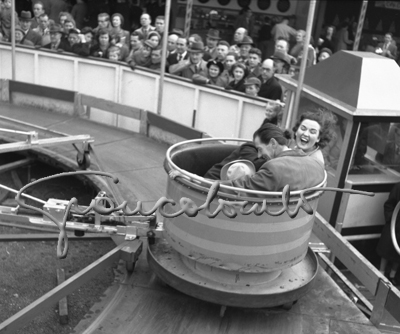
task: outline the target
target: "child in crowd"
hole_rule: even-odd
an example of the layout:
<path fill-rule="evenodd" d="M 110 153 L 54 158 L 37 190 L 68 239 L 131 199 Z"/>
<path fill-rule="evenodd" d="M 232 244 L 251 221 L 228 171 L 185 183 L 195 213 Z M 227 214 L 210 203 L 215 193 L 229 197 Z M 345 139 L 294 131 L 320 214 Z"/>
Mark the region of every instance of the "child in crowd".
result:
<path fill-rule="evenodd" d="M 260 91 L 261 82 L 258 78 L 254 77 L 249 77 L 251 78 L 246 79 L 244 84 L 245 86 L 245 93 L 250 96 L 255 97 L 259 96 L 258 95 L 259 89 Z"/>
<path fill-rule="evenodd" d="M 109 60 L 118 61 L 120 60 L 120 48 L 117 46 L 110 46 L 107 51 Z"/>

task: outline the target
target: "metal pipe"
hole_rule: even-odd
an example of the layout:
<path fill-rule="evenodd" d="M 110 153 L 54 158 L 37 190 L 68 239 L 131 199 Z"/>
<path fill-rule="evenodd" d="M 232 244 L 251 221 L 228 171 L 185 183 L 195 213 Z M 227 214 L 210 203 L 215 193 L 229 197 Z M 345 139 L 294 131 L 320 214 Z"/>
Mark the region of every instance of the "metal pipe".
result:
<path fill-rule="evenodd" d="M 364 0 L 362 5 L 359 18 L 356 35 L 353 45 L 353 51 L 358 51 L 358 49 L 360 41 L 364 23 L 364 20 L 365 18 L 368 5 L 368 0 Z"/>
<path fill-rule="evenodd" d="M 162 53 L 161 64 L 160 74 L 159 81 L 158 100 L 157 107 L 157 114 L 161 114 L 162 103 L 163 97 L 163 89 L 165 73 L 166 62 L 167 54 L 167 47 L 170 16 L 170 14 L 171 0 L 167 0 L 166 2 L 165 13 L 165 21 L 163 37 Z"/>
<path fill-rule="evenodd" d="M 15 0 L 12 0 L 11 3 L 11 33 L 10 31 L 11 39 L 11 57 L 12 73 L 12 77 L 11 75 L 12 80 L 16 80 L 16 73 L 15 71 L 16 67 L 15 60 L 16 62 L 15 42 Z"/>
<path fill-rule="evenodd" d="M 360 235 L 344 236 L 345 239 L 350 242 L 355 241 L 364 240 L 379 239 L 381 235 L 382 234 L 376 233 L 378 234 L 368 234 Z"/>
<path fill-rule="evenodd" d="M 44 201 L 35 197 L 22 193 L 21 195 L 26 198 L 33 200 L 42 204 L 46 204 L 46 201 Z M 18 194 L 19 191 L 16 190 L 12 188 L 5 186 L 1 184 L 0 183 L 0 188 L 7 190 L 16 194 Z"/>
<path fill-rule="evenodd" d="M 308 15 L 306 31 L 306 35 L 303 47 L 303 55 L 301 63 L 298 82 L 293 110 L 293 120 L 296 120 L 298 116 L 298 109 L 300 101 L 300 97 L 303 86 L 305 71 L 307 63 L 307 58 L 310 41 L 313 22 L 316 4 L 316 0 L 311 0 L 310 3 Z"/>

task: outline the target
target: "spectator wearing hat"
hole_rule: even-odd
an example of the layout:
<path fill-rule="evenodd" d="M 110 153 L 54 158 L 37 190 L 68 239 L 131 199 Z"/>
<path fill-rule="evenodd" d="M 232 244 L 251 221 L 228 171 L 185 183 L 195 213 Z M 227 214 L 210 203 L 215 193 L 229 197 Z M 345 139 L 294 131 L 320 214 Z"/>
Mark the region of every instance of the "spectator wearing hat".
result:
<path fill-rule="evenodd" d="M 332 57 L 332 51 L 328 48 L 322 48 L 320 51 L 318 58 L 318 62 L 320 62 L 330 57 L 331 55 Z"/>
<path fill-rule="evenodd" d="M 234 29 L 242 28 L 246 29 L 249 36 L 253 36 L 254 22 L 254 18 L 251 10 L 248 6 L 244 6 L 241 10 L 234 24 Z"/>
<path fill-rule="evenodd" d="M 263 61 L 261 68 L 261 79 L 262 85 L 261 83 L 260 89 L 257 96 L 272 100 L 282 100 L 282 88 L 278 81 L 274 76 L 275 72 L 274 61 L 271 59 L 267 59 Z"/>
<path fill-rule="evenodd" d="M 281 51 L 275 51 L 274 55 L 270 57 L 272 58 L 274 62 L 274 67 L 276 75 L 277 74 L 288 74 L 289 72 L 290 67 L 291 63 L 291 57 L 283 52 Z"/>
<path fill-rule="evenodd" d="M 85 44 L 87 43 L 82 43 L 80 37 L 80 32 L 76 29 L 70 29 L 68 33 L 68 41 L 69 43 L 64 50 L 64 51 L 73 53 L 82 56 L 86 57 L 89 56 L 90 52 L 89 45 Z"/>
<path fill-rule="evenodd" d="M 167 65 L 168 71 L 170 66 L 174 65 L 179 63 L 180 61 L 189 59 L 189 54 L 187 50 L 188 46 L 188 42 L 187 38 L 179 37 L 176 43 L 176 52 L 169 54 L 167 58 Z"/>
<path fill-rule="evenodd" d="M 141 15 L 140 19 L 141 27 L 138 29 L 134 31 L 136 31 L 141 34 L 143 35 L 144 39 L 147 39 L 147 37 L 150 32 L 155 30 L 156 29 L 152 26 L 151 25 L 151 18 L 149 14 L 145 13 Z"/>
<path fill-rule="evenodd" d="M 27 40 L 24 38 L 25 36 L 24 30 L 19 26 L 16 26 L 15 29 L 15 43 L 19 45 L 34 46 L 34 45 L 31 41 Z"/>
<path fill-rule="evenodd" d="M 230 48 L 230 51 L 235 53 L 240 54 L 240 49 L 239 45 L 242 41 L 245 36 L 247 36 L 247 31 L 245 28 L 241 27 L 237 29 L 236 30 L 233 37 L 233 43 Z"/>
<path fill-rule="evenodd" d="M 240 92 L 245 93 L 245 87 L 244 82 L 245 84 L 245 78 L 246 78 L 248 74 L 248 70 L 246 66 L 242 63 L 237 62 L 232 68 L 233 76 L 233 80 L 229 82 L 229 83 L 226 88 L 228 90 L 232 90 Z"/>
<path fill-rule="evenodd" d="M 39 16 L 39 26 L 35 27 L 37 28 L 32 29 L 42 37 L 41 45 L 43 46 L 49 43 L 50 43 L 50 35 L 49 26 L 50 24 L 48 15 L 45 13 L 44 13 Z"/>
<path fill-rule="evenodd" d="M 192 78 L 193 82 L 197 83 L 198 84 L 208 84 L 224 88 L 227 86 L 228 82 L 227 78 L 221 76 L 224 70 L 224 65 L 220 62 L 212 59 L 207 62 L 208 74 L 207 78 L 203 76 L 198 74 L 194 74 Z"/>
<path fill-rule="evenodd" d="M 261 82 L 258 78 L 254 77 L 247 77 L 244 83 L 245 87 L 245 93 L 250 96 L 255 97 L 259 96 L 258 95 L 259 89 L 260 91 Z"/>
<path fill-rule="evenodd" d="M 252 38 L 248 36 L 245 36 L 241 42 L 238 45 L 240 49 L 240 52 L 239 61 L 245 63 L 249 55 L 249 52 L 252 47 L 254 47 L 254 44 Z"/>
<path fill-rule="evenodd" d="M 152 41 L 152 42 L 156 44 L 156 46 L 161 46 L 161 38 L 160 34 L 156 31 L 151 31 L 148 35 L 147 39 Z"/>
<path fill-rule="evenodd" d="M 0 11 L 0 33 L 2 33 L 3 37 L 3 41 L 11 41 L 10 32 L 11 34 L 11 18 L 12 14 L 11 7 L 11 0 L 5 0 L 3 3 L 3 7 Z M 15 24 L 18 25 L 19 21 L 18 20 L 17 14 L 15 13 L 16 20 Z"/>
<path fill-rule="evenodd" d="M 116 13 L 112 15 L 111 20 L 112 29 L 111 30 L 111 34 L 118 36 L 121 44 L 129 45 L 128 44 L 130 35 L 128 31 L 122 29 L 122 27 L 124 23 L 124 18 L 121 14 L 117 13 Z"/>
<path fill-rule="evenodd" d="M 31 41 L 35 46 L 41 46 L 41 42 L 42 40 L 41 36 L 37 33 L 31 28 L 32 18 L 31 12 L 27 11 L 23 11 L 21 12 L 20 21 L 20 26 L 23 31 L 25 36 L 24 39 L 25 40 Z"/>
<path fill-rule="evenodd" d="M 192 79 L 194 74 L 199 74 L 203 76 L 207 76 L 208 74 L 207 63 L 203 60 L 204 48 L 204 44 L 201 42 L 195 42 L 188 48 L 189 55 L 189 59 L 185 60 L 182 60 L 176 64 L 169 67 L 169 72 L 172 74 L 179 75 L 185 78 Z"/>
<path fill-rule="evenodd" d="M 206 46 L 204 50 L 205 51 L 204 55 L 204 59 L 207 61 L 210 59 L 215 59 L 217 56 L 217 45 L 218 43 L 221 39 L 219 30 L 213 29 L 209 29 L 209 30 L 206 36 Z"/>
<path fill-rule="evenodd" d="M 60 25 L 54 25 L 49 28 L 50 39 L 50 43 L 47 44 L 42 47 L 46 49 L 56 50 L 60 49 L 64 50 L 69 46 L 65 46 L 65 42 L 63 42 L 62 37 L 64 33 L 63 30 Z"/>
<path fill-rule="evenodd" d="M 253 48 L 249 50 L 249 55 L 247 60 L 247 64 L 249 72 L 249 77 L 255 77 L 261 80 L 261 65 L 260 67 L 261 59 L 261 52 L 262 51 L 257 48 Z"/>
<path fill-rule="evenodd" d="M 148 40 L 145 41 L 144 41 L 143 45 L 139 50 L 134 52 L 132 59 L 129 63 L 132 69 L 135 69 L 137 65 L 138 66 L 149 68 L 152 63 L 151 54 L 152 50 L 158 47 L 152 41 Z"/>
<path fill-rule="evenodd" d="M 193 42 L 191 46 L 189 47 L 188 51 L 189 55 L 189 59 L 179 61 L 178 63 L 169 67 L 169 73 L 179 75 L 184 78 L 192 79 L 193 74 L 199 74 L 206 77 L 208 73 L 207 64 L 203 58 L 204 50 L 204 46 L 203 42 Z"/>
<path fill-rule="evenodd" d="M 223 63 L 225 62 L 225 59 L 227 55 L 229 52 L 229 48 L 230 46 L 228 42 L 223 40 L 221 41 L 219 41 L 217 47 L 217 55 L 215 59 Z"/>

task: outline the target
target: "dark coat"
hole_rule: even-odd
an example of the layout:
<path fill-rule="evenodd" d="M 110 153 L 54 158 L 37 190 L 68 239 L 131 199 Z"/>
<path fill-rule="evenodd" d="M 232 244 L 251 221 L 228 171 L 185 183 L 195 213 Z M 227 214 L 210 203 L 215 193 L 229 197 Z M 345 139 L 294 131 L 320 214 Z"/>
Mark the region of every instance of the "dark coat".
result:
<path fill-rule="evenodd" d="M 275 100 L 282 100 L 282 88 L 278 81 L 275 77 L 272 77 L 264 83 L 262 84 L 258 93 L 258 96 L 261 97 L 268 99 Z"/>
<path fill-rule="evenodd" d="M 35 46 L 41 46 L 42 44 L 42 37 L 36 32 L 31 29 L 29 29 L 23 40 L 27 40 L 32 42 Z"/>
<path fill-rule="evenodd" d="M 225 89 L 228 90 L 232 90 L 240 92 L 245 93 L 245 86 L 244 84 L 245 80 L 243 77 L 243 79 L 239 81 L 239 82 L 235 84 L 235 81 L 233 80 L 227 85 Z"/>
<path fill-rule="evenodd" d="M 215 180 L 220 180 L 220 173 L 223 166 L 228 163 L 236 160 L 243 159 L 251 161 L 255 165 L 256 171 L 267 161 L 263 158 L 258 158 L 258 153 L 256 148 L 253 143 L 245 143 L 235 150 L 228 156 L 220 162 L 211 167 L 203 177 Z"/>
<path fill-rule="evenodd" d="M 296 150 L 288 150 L 282 152 L 276 157 L 268 161 L 261 166 L 260 170 L 256 172 L 253 176 L 247 176 L 230 182 L 232 186 L 251 190 L 264 191 L 282 191 L 285 186 L 289 185 L 291 191 L 301 190 L 314 187 L 319 184 L 324 180 L 324 166 L 320 161 L 301 152 Z"/>

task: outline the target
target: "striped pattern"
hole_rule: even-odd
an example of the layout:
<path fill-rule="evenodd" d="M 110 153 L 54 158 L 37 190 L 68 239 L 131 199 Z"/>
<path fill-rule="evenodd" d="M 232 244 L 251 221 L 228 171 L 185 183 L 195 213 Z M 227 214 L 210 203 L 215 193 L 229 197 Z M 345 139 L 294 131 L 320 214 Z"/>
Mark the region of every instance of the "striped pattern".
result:
<path fill-rule="evenodd" d="M 248 272 L 263 272 L 279 270 L 292 266 L 301 261 L 306 253 L 313 224 L 313 216 L 307 214 L 301 210 L 295 219 L 290 219 L 286 213 L 278 217 L 273 217 L 266 214 L 259 216 L 253 214 L 244 216 L 239 213 L 237 217 L 232 220 L 221 213 L 214 219 L 207 218 L 203 210 L 195 217 L 189 217 L 184 214 L 176 218 L 164 220 L 165 234 L 166 239 L 173 248 L 184 256 L 192 258 L 200 263 L 229 270 L 236 270 Z M 169 179 L 167 189 L 167 197 L 173 199 L 178 203 L 183 196 L 190 199 L 199 207 L 205 202 L 206 195 Z M 209 207 L 213 213 L 217 209 L 218 203 L 216 199 Z M 177 212 L 180 208 L 179 203 L 174 209 L 167 207 L 170 212 Z M 310 203 L 314 209 L 317 205 L 317 200 Z M 271 210 L 278 211 L 280 206 L 272 206 Z"/>

